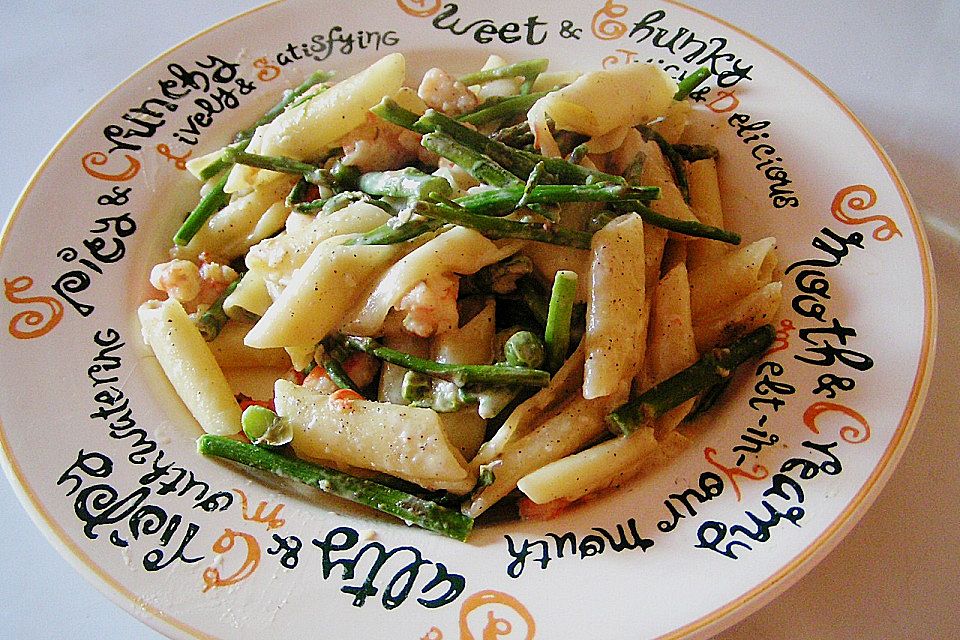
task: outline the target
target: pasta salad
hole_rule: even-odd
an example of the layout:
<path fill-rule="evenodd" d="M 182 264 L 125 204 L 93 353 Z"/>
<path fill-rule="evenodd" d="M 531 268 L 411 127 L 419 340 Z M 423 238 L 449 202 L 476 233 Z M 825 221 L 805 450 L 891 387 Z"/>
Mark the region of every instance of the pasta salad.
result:
<path fill-rule="evenodd" d="M 714 147 L 689 139 L 690 93 L 709 75 L 702 69 L 677 83 L 654 65 L 634 64 L 580 74 L 549 72 L 547 59 L 508 62 L 492 55 L 481 69 L 457 77 L 435 67 L 409 87 L 404 56 L 395 52 L 340 82 L 320 71 L 285 93 L 278 104 L 226 146 L 189 162 L 188 169 L 202 182 L 200 200 L 175 234 L 169 260 L 153 267 L 149 280 L 159 294 L 138 309 L 143 336 L 175 390 L 206 433 L 198 439 L 198 451 L 292 478 L 454 538 L 465 540 L 477 518 L 498 504 L 526 517 L 550 517 L 576 501 L 621 484 L 685 446 L 682 422 L 709 409 L 738 365 L 768 349 L 781 296 L 774 238 L 745 243 L 724 224 Z M 273 388 L 257 398 L 239 392 L 240 380 L 253 370 L 268 375 Z"/>

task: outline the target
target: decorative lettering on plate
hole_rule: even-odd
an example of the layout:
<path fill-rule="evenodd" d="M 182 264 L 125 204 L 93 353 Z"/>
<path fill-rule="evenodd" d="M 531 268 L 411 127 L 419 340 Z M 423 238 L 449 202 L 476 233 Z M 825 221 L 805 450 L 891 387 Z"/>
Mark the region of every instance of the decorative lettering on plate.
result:
<path fill-rule="evenodd" d="M 737 478 L 743 478 L 749 480 L 759 481 L 765 478 L 769 475 L 769 470 L 764 466 L 760 464 L 754 464 L 749 472 L 735 465 L 728 466 L 723 464 L 716 459 L 717 450 L 710 447 L 704 448 L 704 459 L 721 472 L 727 479 L 735 492 L 737 501 L 741 501 L 742 495 Z M 767 444 L 772 444 L 777 441 L 775 433 L 772 437 L 773 441 Z M 742 451 L 741 447 L 733 447 L 734 452 Z"/>
<path fill-rule="evenodd" d="M 124 157 L 127 162 L 127 166 L 123 167 L 121 171 L 114 173 L 109 173 L 95 169 L 94 167 L 103 167 L 109 163 L 109 156 L 101 151 L 95 151 L 86 154 L 81 159 L 81 165 L 85 172 L 91 176 L 99 180 L 118 182 L 123 182 L 131 180 L 139 173 L 142 164 L 133 156 L 125 153 Z"/>
<path fill-rule="evenodd" d="M 817 402 L 810 405 L 803 414 L 803 422 L 815 435 L 820 433 L 817 423 L 818 418 L 825 413 L 836 412 L 853 419 L 859 426 L 847 425 L 842 426 L 839 431 L 840 438 L 847 443 L 858 444 L 869 440 L 871 435 L 870 425 L 864 416 L 855 410 L 842 404 L 827 402 Z"/>
<path fill-rule="evenodd" d="M 401 10 L 409 15 L 416 17 L 429 17 L 437 13 L 440 9 L 442 5 L 442 0 L 396 0 L 398 6 Z"/>
<path fill-rule="evenodd" d="M 159 143 L 156 147 L 157 153 L 168 159 L 173 161 L 175 168 L 180 171 L 185 171 L 187 168 L 187 161 L 192 154 L 192 150 L 188 150 L 185 154 L 179 156 L 175 155 L 168 145 L 164 143 Z"/>
<path fill-rule="evenodd" d="M 4 279 L 4 291 L 6 299 L 13 304 L 41 306 L 41 310 L 33 308 L 18 312 L 11 319 L 8 325 L 8 333 L 13 337 L 19 339 L 34 339 L 47 334 L 59 323 L 63 316 L 64 310 L 63 304 L 55 297 L 42 295 L 26 296 L 21 296 L 33 287 L 34 281 L 28 276 L 23 275 L 10 279 Z"/>
<path fill-rule="evenodd" d="M 773 354 L 788 349 L 790 345 L 790 333 L 796 330 L 796 327 L 791 319 L 787 318 L 782 318 L 779 323 L 779 328 L 776 330 L 774 342 L 764 355 L 764 357 L 768 357 Z"/>
<path fill-rule="evenodd" d="M 254 68 L 257 69 L 257 78 L 264 82 L 269 82 L 278 78 L 281 74 L 281 67 L 271 63 L 267 57 L 259 57 L 252 62 Z"/>
<path fill-rule="evenodd" d="M 234 585 L 252 576 L 259 566 L 261 556 L 260 545 L 253 535 L 225 527 L 223 534 L 212 544 L 212 550 L 215 554 L 215 564 L 207 567 L 202 574 L 204 584 L 203 593 L 215 588 Z M 229 554 L 231 563 L 234 556 L 242 560 L 232 573 L 223 578 L 220 568 L 221 563 L 226 562 Z M 230 553 L 235 547 L 242 553 L 239 554 Z M 238 541 L 243 545 L 238 547 Z"/>
<path fill-rule="evenodd" d="M 876 204 L 877 198 L 876 190 L 864 183 L 846 187 L 837 192 L 831 206 L 831 212 L 834 218 L 845 224 L 852 225 L 858 225 L 879 222 L 883 223 L 873 230 L 872 235 L 877 241 L 885 242 L 903 234 L 890 217 L 883 215 L 854 216 L 848 211 L 861 212 L 870 209 Z"/>
<path fill-rule="evenodd" d="M 263 514 L 269 505 L 267 500 L 260 501 L 255 511 L 251 514 L 248 507 L 248 500 L 246 494 L 242 490 L 234 488 L 233 491 L 240 497 L 241 503 L 241 512 L 244 520 L 266 524 L 269 531 L 278 528 L 283 527 L 286 522 L 285 519 L 278 517 L 285 505 L 282 503 L 277 503 L 269 513 Z"/>
<path fill-rule="evenodd" d="M 621 19 L 627 15 L 629 9 L 626 5 L 618 3 L 613 0 L 607 0 L 594 14 L 591 23 L 591 33 L 599 40 L 615 40 L 621 38 L 628 32 L 629 28 Z"/>
<path fill-rule="evenodd" d="M 530 611 L 515 597 L 505 592 L 487 589 L 473 594 L 463 601 L 459 614 L 459 623 L 457 640 L 494 640 L 500 637 L 507 637 L 526 640 L 532 640 L 536 633 L 536 623 Z M 420 640 L 444 640 L 445 636 L 439 627 L 433 625 Z"/>

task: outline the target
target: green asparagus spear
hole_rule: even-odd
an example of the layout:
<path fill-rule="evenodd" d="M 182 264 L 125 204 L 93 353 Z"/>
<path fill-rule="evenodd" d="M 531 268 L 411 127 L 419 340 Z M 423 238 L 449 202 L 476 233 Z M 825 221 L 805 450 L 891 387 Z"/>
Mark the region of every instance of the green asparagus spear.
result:
<path fill-rule="evenodd" d="M 205 181 L 214 177 L 233 166 L 231 162 L 225 161 L 221 152 L 220 156 L 209 164 L 205 166 L 198 172 L 197 176 L 200 180 Z M 250 139 L 246 139 L 224 148 L 235 148 L 241 150 L 245 150 L 249 144 Z"/>
<path fill-rule="evenodd" d="M 566 359 L 569 349 L 571 320 L 576 294 L 578 276 L 574 271 L 558 270 L 555 275 L 549 304 L 544 336 L 547 370 L 551 372 L 557 372 Z"/>
<path fill-rule="evenodd" d="M 673 148 L 682 158 L 688 162 L 693 162 L 706 159 L 715 159 L 719 157 L 719 151 L 716 146 L 701 144 L 673 144 Z"/>
<path fill-rule="evenodd" d="M 541 326 L 546 326 L 549 310 L 549 306 L 547 293 L 542 289 L 540 283 L 534 277 L 521 277 L 517 282 L 517 287 L 521 298 L 523 302 L 529 310 L 537 324 Z"/>
<path fill-rule="evenodd" d="M 415 213 L 449 223 L 475 229 L 487 237 L 493 239 L 517 238 L 582 249 L 589 248 L 592 236 L 590 234 L 557 226 L 550 223 L 542 224 L 522 222 L 500 218 L 474 214 L 452 202 L 433 203 L 423 201 L 416 203 L 413 209 Z"/>
<path fill-rule="evenodd" d="M 419 236 L 425 233 L 429 233 L 438 230 L 445 223 L 441 220 L 427 219 L 415 219 L 395 225 L 388 222 L 372 230 L 346 241 L 344 244 L 349 246 L 356 245 L 384 245 L 401 243 Z"/>
<path fill-rule="evenodd" d="M 203 197 L 195 208 L 187 217 L 173 237 L 173 242 L 179 246 L 187 245 L 209 218 L 222 208 L 229 202 L 230 196 L 224 190 L 229 175 L 225 174 Z"/>
<path fill-rule="evenodd" d="M 673 145 L 654 129 L 646 125 L 637 125 L 636 128 L 641 134 L 645 140 L 654 141 L 658 146 L 671 167 L 675 184 L 686 202 L 689 202 L 689 187 L 683 158 L 673 147 Z"/>
<path fill-rule="evenodd" d="M 451 382 L 460 387 L 469 384 L 510 385 L 522 385 L 542 387 L 549 383 L 550 374 L 545 371 L 530 368 L 505 365 L 488 365 L 441 363 L 417 357 L 379 344 L 372 339 L 350 336 L 343 336 L 343 340 L 347 346 L 370 354 L 384 361 L 437 378 Z"/>
<path fill-rule="evenodd" d="M 515 254 L 507 258 L 482 268 L 471 276 L 465 276 L 461 278 L 460 287 L 461 296 L 480 293 L 485 294 L 492 293 L 504 295 L 517 289 L 517 279 L 533 272 L 533 264 L 529 257 L 523 254 Z"/>
<path fill-rule="evenodd" d="M 490 135 L 492 139 L 514 148 L 523 148 L 534 144 L 534 136 L 529 127 L 528 122 L 524 120 L 514 125 L 500 129 Z"/>
<path fill-rule="evenodd" d="M 248 153 L 233 147 L 226 147 L 223 153 L 223 158 L 230 162 L 278 172 L 302 175 L 309 183 L 327 186 L 332 186 L 335 181 L 327 171 L 318 166 L 291 158 L 282 156 L 270 156 Z"/>
<path fill-rule="evenodd" d="M 740 338 L 728 346 L 712 350 L 694 364 L 648 390 L 629 402 L 623 405 L 607 416 L 608 426 L 613 433 L 625 436 L 648 424 L 668 411 L 728 378 L 736 367 L 746 361 L 763 353 L 773 343 L 775 332 L 773 325 L 765 325 Z"/>
<path fill-rule="evenodd" d="M 527 207 L 531 202 L 531 193 L 539 184 L 541 180 L 545 177 L 545 167 L 542 161 L 536 165 L 529 175 L 523 188 L 521 196 L 517 203 L 517 208 Z M 553 217 L 548 218 L 555 221 Z"/>
<path fill-rule="evenodd" d="M 708 225 L 695 221 L 679 220 L 659 213 L 637 201 L 615 203 L 611 205 L 618 213 L 636 212 L 647 224 L 677 233 L 689 236 L 716 240 L 730 244 L 737 245 L 741 242 L 741 236 L 737 233 Z"/>
<path fill-rule="evenodd" d="M 284 456 L 261 447 L 206 433 L 198 439 L 198 451 L 202 454 L 226 459 L 303 483 L 339 497 L 367 506 L 396 517 L 404 521 L 461 541 L 466 540 L 472 528 L 473 520 L 457 511 L 442 506 L 409 493 L 301 460 Z"/>
<path fill-rule="evenodd" d="M 424 173 L 412 167 L 408 167 L 400 170 L 365 173 L 359 179 L 359 189 L 371 195 L 385 196 L 403 198 L 425 199 L 430 193 L 435 192 L 448 197 L 452 192 L 452 188 L 449 182 L 443 177 Z"/>
<path fill-rule="evenodd" d="M 361 391 L 343 367 L 342 362 L 330 354 L 326 354 L 321 363 L 328 376 L 339 388 L 352 390 L 362 395 Z"/>
<path fill-rule="evenodd" d="M 393 99 L 388 96 L 382 99 L 382 101 L 370 109 L 370 112 L 387 121 L 420 134 L 428 133 L 435 130 L 431 127 L 417 124 L 421 114 L 410 111 L 401 106 Z"/>
<path fill-rule="evenodd" d="M 674 96 L 674 100 L 679 101 L 686 99 L 691 93 L 711 75 L 710 69 L 706 67 L 702 67 L 687 76 L 678 84 L 678 90 Z"/>
<path fill-rule="evenodd" d="M 388 96 L 370 111 L 388 121 L 421 134 L 436 132 L 445 133 L 458 142 L 487 156 L 524 181 L 539 161 L 544 163 L 547 171 L 556 176 L 562 182 L 570 184 L 581 184 L 593 182 L 609 182 L 620 183 L 624 182 L 623 178 L 570 163 L 560 158 L 548 158 L 535 153 L 515 149 L 503 143 L 488 137 L 432 109 L 428 109 L 424 115 L 420 116 L 403 108 Z"/>
<path fill-rule="evenodd" d="M 523 182 L 517 177 L 482 152 L 461 143 L 450 136 L 443 133 L 430 133 L 422 136 L 421 144 L 426 148 L 449 160 L 464 169 L 467 173 L 480 182 L 499 187 L 518 185 L 522 188 Z"/>
<path fill-rule="evenodd" d="M 543 162 L 547 171 L 557 177 L 560 182 L 571 184 L 580 184 L 596 182 L 624 183 L 623 178 L 570 163 L 561 158 L 551 158 L 534 153 L 515 149 L 494 140 L 432 109 L 428 109 L 413 125 L 414 130 L 423 133 L 434 131 L 446 134 L 461 144 L 487 156 L 524 181 L 539 162 Z"/>
<path fill-rule="evenodd" d="M 527 113 L 534 103 L 549 92 L 537 92 L 512 97 L 498 101 L 494 105 L 484 106 L 458 117 L 458 121 L 476 125 L 480 125 L 508 118 L 512 118 Z"/>
<path fill-rule="evenodd" d="M 236 288 L 240 280 L 239 278 L 229 284 L 208 309 L 197 319 L 197 326 L 205 341 L 209 342 L 215 339 L 229 319 L 223 308 L 223 304 L 226 299 Z"/>
<path fill-rule="evenodd" d="M 526 192 L 527 204 L 554 204 L 568 202 L 611 202 L 641 200 L 646 201 L 660 198 L 660 187 L 641 186 L 635 187 L 622 184 L 596 183 L 587 185 L 573 185 L 569 184 L 555 185 L 538 184 Z M 525 190 L 517 185 L 493 190 L 487 190 L 457 198 L 454 202 L 474 214 L 497 216 L 511 212 L 521 205 Z"/>
<path fill-rule="evenodd" d="M 500 79 L 522 77 L 526 79 L 543 73 L 548 68 L 549 60 L 544 58 L 526 60 L 493 68 L 478 71 L 461 76 L 458 80 L 466 86 L 485 84 L 484 83 Z"/>
<path fill-rule="evenodd" d="M 354 165 L 344 163 L 342 157 L 335 161 L 329 170 L 329 175 L 333 182 L 333 187 L 338 190 L 358 190 L 361 173 L 360 169 Z"/>
<path fill-rule="evenodd" d="M 289 104 L 298 99 L 315 86 L 330 79 L 334 74 L 326 71 L 316 71 L 295 88 L 284 94 L 283 98 L 251 126 L 237 133 L 233 142 L 238 142 L 242 140 L 251 138 L 258 127 L 273 121 L 276 117 L 282 113 Z"/>
<path fill-rule="evenodd" d="M 292 207 L 303 204 L 308 203 L 308 193 L 312 185 L 302 178 L 297 181 L 285 199 L 285 205 Z"/>

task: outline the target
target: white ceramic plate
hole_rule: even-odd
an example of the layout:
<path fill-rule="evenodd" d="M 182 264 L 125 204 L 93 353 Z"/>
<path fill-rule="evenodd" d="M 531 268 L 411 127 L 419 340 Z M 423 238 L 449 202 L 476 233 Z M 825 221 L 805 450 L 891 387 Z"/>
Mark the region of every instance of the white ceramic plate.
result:
<path fill-rule="evenodd" d="M 128 610 L 148 613 L 154 627 L 174 637 L 305 636 L 391 638 L 555 638 L 581 634 L 601 638 L 696 637 L 714 633 L 778 594 L 828 552 L 868 507 L 905 447 L 925 391 L 934 337 L 935 294 L 929 256 L 916 214 L 896 173 L 873 139 L 827 89 L 782 55 L 720 20 L 669 2 L 598 2 L 518 8 L 514 3 L 401 0 L 359 4 L 287 0 L 225 22 L 153 61 L 99 103 L 67 134 L 30 182 L 4 230 L 0 268 L 4 284 L 0 417 L 5 469 L 39 523 L 83 572 Z M 553 68 L 589 69 L 648 59 L 679 74 L 707 63 L 717 71 L 702 102 L 706 134 L 721 148 L 725 203 L 732 223 L 748 240 L 775 235 L 786 272 L 779 349 L 740 372 L 709 425 L 676 461 L 639 482 L 544 523 L 508 523 L 478 528 L 466 545 L 348 508 L 344 503 L 264 483 L 194 453 L 195 426 L 141 346 L 133 310 L 147 293 L 145 280 L 196 187 L 177 159 L 215 147 L 273 103 L 278 93 L 318 67 L 351 73 L 393 50 L 407 54 L 411 78 L 436 63 L 458 72 L 475 67 L 492 51 L 511 59 L 550 57 Z"/>

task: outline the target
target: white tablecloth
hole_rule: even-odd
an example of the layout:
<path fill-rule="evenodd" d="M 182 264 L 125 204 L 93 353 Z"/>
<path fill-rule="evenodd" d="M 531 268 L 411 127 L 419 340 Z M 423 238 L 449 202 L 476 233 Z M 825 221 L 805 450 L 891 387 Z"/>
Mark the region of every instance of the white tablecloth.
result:
<path fill-rule="evenodd" d="M 853 638 L 952 638 L 960 636 L 960 428 L 960 401 L 954 369 L 960 355 L 960 260 L 960 46 L 960 2 L 925 0 L 914 2 L 772 2 L 761 0 L 690 0 L 693 4 L 749 31 L 790 56 L 831 87 L 875 135 L 900 170 L 926 224 L 938 276 L 941 318 L 936 370 L 919 426 L 896 472 L 868 514 L 834 552 L 782 596 L 721 635 L 722 640 L 835 640 Z M 10 212 L 19 193 L 49 149 L 91 104 L 147 61 L 201 29 L 257 4 L 254 0 L 165 0 L 159 3 L 88 0 L 84 2 L 7 0 L 0 4 L 0 136 L 4 158 L 0 175 L 0 216 Z M 30 520 L 6 481 L 0 485 L 0 638 L 103 639 L 160 638 L 158 634 L 111 603 L 63 560 Z"/>

